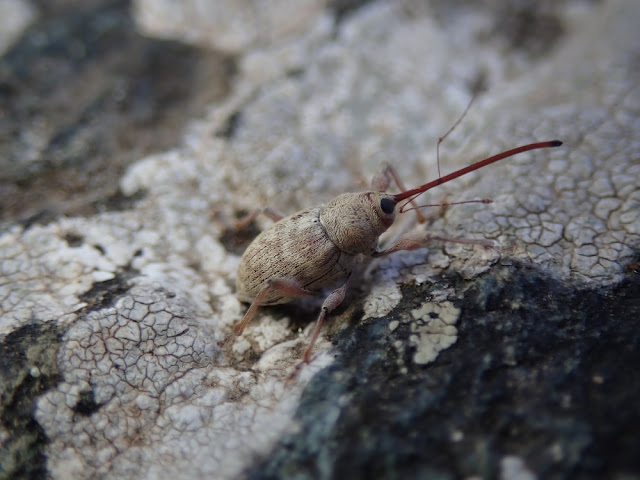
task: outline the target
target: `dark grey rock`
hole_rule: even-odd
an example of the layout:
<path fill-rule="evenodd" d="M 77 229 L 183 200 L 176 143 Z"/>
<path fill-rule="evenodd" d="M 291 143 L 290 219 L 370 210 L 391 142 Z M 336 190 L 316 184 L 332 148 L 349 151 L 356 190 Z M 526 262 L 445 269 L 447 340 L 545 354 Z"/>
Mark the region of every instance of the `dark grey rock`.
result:
<path fill-rule="evenodd" d="M 77 4 L 54 3 L 45 6 L 40 18 L 25 31 L 22 37 L 0 60 L 0 200 L 0 216 L 3 221 L 18 220 L 26 225 L 47 222 L 61 214 L 86 215 L 108 209 L 128 209 L 137 198 L 128 199 L 118 191 L 118 181 L 128 164 L 150 152 L 167 150 L 178 142 L 184 122 L 203 112 L 202 106 L 228 92 L 228 76 L 233 73 L 233 60 L 213 51 L 194 48 L 182 43 L 145 38 L 138 33 L 130 14 L 130 2 L 121 0 L 106 0 Z"/>
<path fill-rule="evenodd" d="M 437 363 L 424 367 L 410 361 L 410 350 L 402 360 L 392 345 L 395 340 L 407 341 L 410 326 L 402 325 L 389 335 L 388 322 L 428 298 L 430 287 L 405 287 L 403 300 L 389 316 L 354 326 L 335 336 L 337 361 L 314 377 L 306 389 L 296 414 L 301 423 L 300 432 L 283 439 L 249 475 L 249 479 L 285 478 L 396 478 L 467 478 L 477 474 L 484 478 L 498 478 L 503 457 L 518 455 L 539 478 L 639 478 L 640 462 L 637 453 L 640 442 L 640 413 L 636 400 L 640 394 L 640 296 L 640 278 L 635 271 L 613 289 L 580 289 L 549 278 L 532 267 L 517 265 L 497 267 L 471 283 L 452 276 L 441 281 L 465 293 L 454 303 L 462 309 L 456 344 L 439 355 Z"/>

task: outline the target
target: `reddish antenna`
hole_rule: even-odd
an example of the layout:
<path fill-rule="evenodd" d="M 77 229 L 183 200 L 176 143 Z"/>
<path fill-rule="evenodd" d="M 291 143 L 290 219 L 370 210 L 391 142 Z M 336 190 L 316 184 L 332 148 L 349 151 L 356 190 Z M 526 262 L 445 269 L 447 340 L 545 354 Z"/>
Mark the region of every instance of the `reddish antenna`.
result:
<path fill-rule="evenodd" d="M 438 173 L 438 178 L 442 177 L 441 176 L 440 163 L 440 158 L 439 154 L 440 150 L 440 146 L 443 142 L 456 128 L 461 122 L 464 118 L 470 109 L 477 95 L 474 94 L 468 104 L 464 111 L 460 116 L 445 134 L 439 137 L 436 148 L 437 163 Z"/>
<path fill-rule="evenodd" d="M 434 180 L 416 188 L 402 192 L 393 196 L 396 203 L 408 199 L 411 201 L 421 194 L 435 187 L 448 182 L 466 174 L 486 166 L 506 158 L 528 151 L 536 149 L 557 147 L 562 145 L 562 141 L 557 140 L 548 141 L 535 143 L 518 147 L 487 158 L 467 166 L 443 177 L 440 177 Z M 399 212 L 403 212 L 402 207 Z"/>

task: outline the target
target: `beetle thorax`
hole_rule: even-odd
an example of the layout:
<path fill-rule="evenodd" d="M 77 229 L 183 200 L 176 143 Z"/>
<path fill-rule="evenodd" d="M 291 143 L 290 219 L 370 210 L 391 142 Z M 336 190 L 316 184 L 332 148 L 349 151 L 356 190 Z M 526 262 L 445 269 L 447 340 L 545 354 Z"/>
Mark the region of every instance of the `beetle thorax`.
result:
<path fill-rule="evenodd" d="M 320 220 L 332 242 L 342 251 L 352 255 L 363 254 L 370 255 L 376 251 L 379 236 L 387 230 L 394 220 L 394 212 L 386 213 L 380 209 L 380 202 L 382 198 L 391 197 L 390 195 L 378 192 L 365 192 L 363 193 L 348 193 L 338 196 L 324 207 L 320 214 Z"/>

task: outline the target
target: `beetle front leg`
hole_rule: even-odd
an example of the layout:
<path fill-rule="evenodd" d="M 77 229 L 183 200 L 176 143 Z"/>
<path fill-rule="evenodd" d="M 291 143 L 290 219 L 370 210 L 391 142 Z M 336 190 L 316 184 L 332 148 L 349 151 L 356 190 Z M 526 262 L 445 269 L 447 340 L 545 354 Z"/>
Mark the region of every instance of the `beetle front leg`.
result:
<path fill-rule="evenodd" d="M 270 207 L 265 207 L 260 209 L 257 209 L 241 218 L 236 220 L 234 224 L 234 228 L 236 231 L 244 229 L 248 227 L 260 214 L 264 214 L 268 218 L 275 222 L 280 220 L 286 216 L 281 213 Z"/>
<path fill-rule="evenodd" d="M 410 232 L 400 237 L 387 248 L 381 251 L 374 252 L 371 257 L 380 257 L 398 251 L 406 250 L 409 251 L 425 247 L 430 242 L 434 240 L 438 241 L 471 245 L 477 245 L 486 248 L 497 248 L 493 242 L 486 240 L 463 239 L 426 235 L 414 232 Z"/>
<path fill-rule="evenodd" d="M 288 378 L 289 383 L 295 379 L 303 365 L 310 363 L 311 356 L 322 326 L 327 315 L 341 304 L 345 297 L 348 286 L 348 278 L 347 281 L 340 287 L 330 293 L 323 303 L 313 331 L 311 340 L 302 358 Z"/>
<path fill-rule="evenodd" d="M 341 287 L 331 292 L 327 298 L 323 302 L 320 313 L 316 321 L 311 340 L 303 356 L 302 363 L 309 363 L 313 349 L 319 335 L 320 330 L 327 315 L 341 304 L 345 297 L 348 286 L 348 279 Z"/>

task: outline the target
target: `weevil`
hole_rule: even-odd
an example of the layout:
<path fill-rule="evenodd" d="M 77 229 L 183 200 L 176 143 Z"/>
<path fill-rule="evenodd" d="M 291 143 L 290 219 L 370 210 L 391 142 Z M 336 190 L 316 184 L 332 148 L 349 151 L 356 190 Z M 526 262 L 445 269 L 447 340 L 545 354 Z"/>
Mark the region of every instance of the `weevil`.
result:
<path fill-rule="evenodd" d="M 381 251 L 378 246 L 379 237 L 394 223 L 397 206 L 399 214 L 406 212 L 406 206 L 424 192 L 493 163 L 520 153 L 536 149 L 562 146 L 562 141 L 554 140 L 521 146 L 487 158 L 415 188 L 392 194 L 385 193 L 394 175 L 375 178 L 373 184 L 375 190 L 357 193 L 346 193 L 338 196 L 325 205 L 313 207 L 281 219 L 258 235 L 244 252 L 239 265 L 236 281 L 237 297 L 250 305 L 244 316 L 225 341 L 240 335 L 255 315 L 258 307 L 287 303 L 304 296 L 316 296 L 326 289 L 338 285 L 324 300 L 308 346 L 302 358 L 302 363 L 309 363 L 314 346 L 326 316 L 343 302 L 356 259 L 360 256 L 380 257 L 401 250 L 413 250 L 425 246 L 430 240 L 443 238 L 414 233 L 405 234 Z"/>

